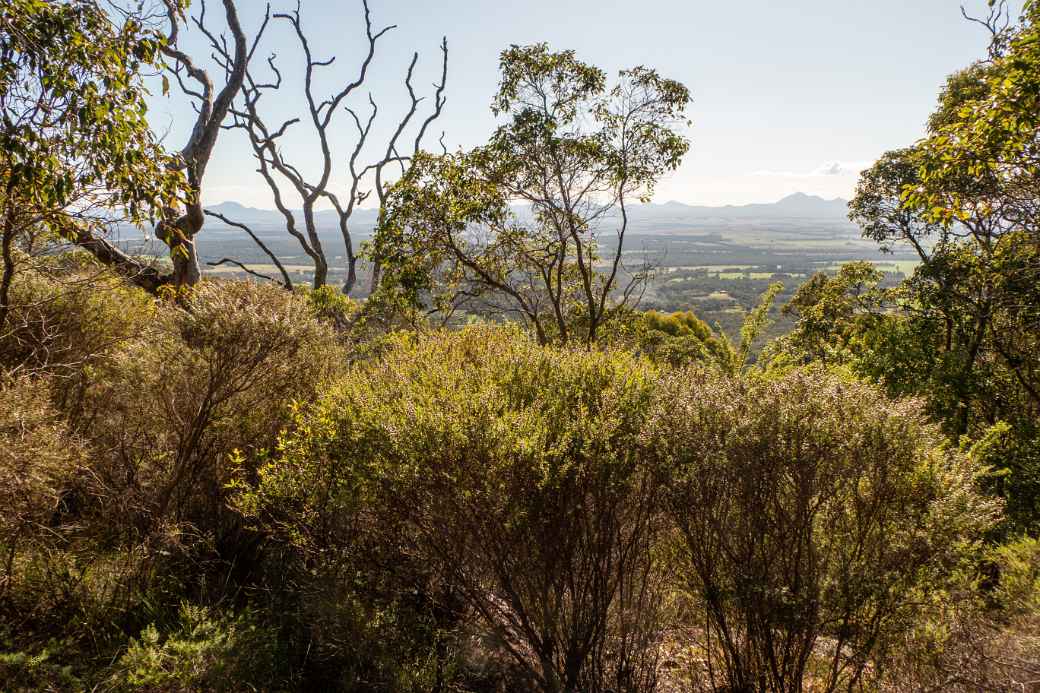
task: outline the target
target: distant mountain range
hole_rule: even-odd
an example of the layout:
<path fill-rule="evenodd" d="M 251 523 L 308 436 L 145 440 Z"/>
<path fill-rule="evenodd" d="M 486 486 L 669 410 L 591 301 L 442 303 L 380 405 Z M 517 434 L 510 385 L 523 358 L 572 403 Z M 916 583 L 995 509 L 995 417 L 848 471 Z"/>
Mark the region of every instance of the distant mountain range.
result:
<path fill-rule="evenodd" d="M 226 201 L 215 205 L 207 206 L 207 210 L 222 214 L 230 220 L 252 226 L 266 227 L 273 226 L 284 226 L 284 218 L 278 210 L 269 210 L 247 207 L 236 201 Z M 361 224 L 374 225 L 377 218 L 377 210 L 371 209 L 357 208 L 351 218 L 352 222 Z M 338 224 L 337 216 L 333 210 L 322 210 L 315 213 L 317 223 L 321 226 L 325 226 Z M 293 210 L 298 222 L 302 224 L 302 210 Z M 220 220 L 211 218 L 208 222 L 215 226 L 220 226 Z"/>
<path fill-rule="evenodd" d="M 759 222 L 805 220 L 820 223 L 848 224 L 848 202 L 839 198 L 829 200 L 813 195 L 794 193 L 777 202 L 718 207 L 689 205 L 673 201 L 660 204 L 632 205 L 628 207 L 629 218 L 641 229 L 657 221 L 669 225 L 702 221 L 726 222 L 730 221 L 755 220 Z M 247 207 L 232 200 L 208 207 L 231 220 L 260 228 L 285 225 L 280 212 Z M 377 210 L 358 208 L 352 217 L 351 224 L 362 228 L 375 226 Z M 316 212 L 317 224 L 324 228 L 337 225 L 337 218 L 332 210 Z M 220 220 L 210 219 L 210 228 L 221 228 Z"/>
<path fill-rule="evenodd" d="M 848 202 L 840 198 L 828 200 L 818 196 L 801 193 L 794 193 L 775 203 L 759 203 L 735 206 L 731 205 L 719 207 L 701 206 L 693 206 L 673 201 L 658 205 L 654 204 L 636 206 L 634 213 L 639 216 L 649 217 L 656 216 L 681 216 L 693 218 L 724 219 L 739 219 L 746 218 L 767 219 L 772 218 L 847 221 L 848 209 Z"/>

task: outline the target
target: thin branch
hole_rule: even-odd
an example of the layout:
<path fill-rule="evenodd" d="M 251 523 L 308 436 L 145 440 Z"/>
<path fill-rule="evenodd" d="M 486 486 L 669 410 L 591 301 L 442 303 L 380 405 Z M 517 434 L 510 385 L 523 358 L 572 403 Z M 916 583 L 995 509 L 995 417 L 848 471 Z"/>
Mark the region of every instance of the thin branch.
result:
<path fill-rule="evenodd" d="M 216 262 L 208 262 L 207 265 L 212 266 L 219 266 L 225 264 L 233 264 L 239 267 L 244 271 L 251 275 L 273 282 L 276 281 L 273 277 L 252 270 L 244 264 L 236 260 L 228 258 L 224 258 Z"/>
<path fill-rule="evenodd" d="M 291 278 L 278 258 L 260 239 L 248 226 L 242 223 L 231 220 L 222 214 L 211 210 L 206 210 L 205 214 L 219 219 L 229 226 L 238 228 L 246 232 L 261 249 L 272 261 L 279 271 L 282 276 L 285 289 L 292 290 L 293 286 Z"/>

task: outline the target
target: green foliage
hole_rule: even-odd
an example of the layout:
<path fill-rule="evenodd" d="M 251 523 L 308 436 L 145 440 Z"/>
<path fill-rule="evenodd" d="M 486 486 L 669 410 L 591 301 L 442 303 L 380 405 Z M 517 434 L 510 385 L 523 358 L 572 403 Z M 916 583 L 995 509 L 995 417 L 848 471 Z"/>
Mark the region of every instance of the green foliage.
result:
<path fill-rule="evenodd" d="M 329 329 L 318 321 L 306 299 L 277 288 L 241 283 L 203 283 L 179 304 L 156 305 L 142 290 L 102 290 L 90 284 L 68 292 L 42 304 L 56 319 L 46 325 L 51 344 L 71 344 L 84 350 L 88 358 L 38 371 L 36 377 L 70 374 L 49 387 L 24 378 L 3 385 L 0 409 L 4 416 L 2 470 L 13 513 L 1 539 L 5 561 L 1 614 L 15 646 L 27 648 L 39 634 L 62 632 L 71 644 L 53 656 L 96 677 L 103 661 L 150 620 L 162 619 L 187 596 L 204 604 L 229 600 L 246 583 L 268 579 L 255 539 L 225 505 L 232 454 L 255 465 L 288 422 L 292 400 L 312 398 L 320 384 L 337 370 L 343 351 Z M 232 572 L 242 581 L 229 583 Z"/>
<path fill-rule="evenodd" d="M 1000 581 L 996 596 L 1005 615 L 1037 617 L 1040 613 L 1040 539 L 1033 537 L 1024 537 L 1010 543 L 1002 545 L 995 549 L 995 561 L 1000 574 Z"/>
<path fill-rule="evenodd" d="M 882 295 L 878 288 L 883 275 L 868 262 L 842 264 L 836 276 L 831 277 L 824 273 L 817 273 L 798 289 L 795 295 L 782 309 L 782 313 L 798 318 L 794 332 L 784 338 L 783 348 L 801 362 L 818 361 L 823 363 L 840 364 L 849 361 L 850 342 L 868 329 L 867 324 L 877 319 L 882 305 Z"/>
<path fill-rule="evenodd" d="M 0 523 L 0 601 L 8 596 L 8 591 L 20 578 L 21 554 L 34 548 L 38 550 L 58 543 L 54 530 L 54 515 L 60 510 L 65 492 L 81 472 L 85 455 L 81 445 L 71 436 L 66 423 L 51 404 L 49 388 L 45 383 L 23 377 L 9 378 L 0 381 L 0 475 L 0 504 L 4 509 Z"/>
<path fill-rule="evenodd" d="M 146 527 L 160 528 L 167 520 L 209 523 L 222 515 L 223 486 L 229 478 L 228 458 L 233 452 L 252 460 L 272 446 L 281 427 L 288 422 L 291 401 L 310 398 L 320 384 L 334 372 L 343 353 L 328 328 L 317 322 L 307 299 L 273 286 L 241 282 L 224 284 L 213 282 L 198 285 L 180 306 L 167 305 L 138 337 L 112 356 L 107 368 L 98 369 L 82 403 L 90 422 L 85 432 L 96 446 L 116 453 L 98 473 L 122 511 L 140 518 Z M 97 412 L 108 412 L 105 418 L 93 419 Z"/>
<path fill-rule="evenodd" d="M 854 685 L 920 614 L 922 596 L 943 588 L 945 580 L 975 555 L 976 542 L 995 520 L 999 505 L 980 496 L 974 488 L 975 466 L 944 445 L 938 431 L 923 422 L 921 409 L 912 402 L 893 403 L 872 387 L 841 381 L 819 370 L 799 371 L 778 379 L 732 379 L 701 370 L 683 370 L 666 378 L 645 434 L 664 487 L 663 500 L 678 531 L 678 559 L 692 599 L 703 615 L 709 671 L 721 671 L 730 690 L 792 690 L 811 680 L 815 689 L 831 691 Z"/>
<path fill-rule="evenodd" d="M 995 36 L 990 59 L 951 76 L 930 124 L 929 136 L 910 148 L 889 153 L 863 176 L 851 206 L 853 219 L 885 249 L 899 242 L 912 246 L 923 263 L 905 286 L 900 308 L 910 320 L 938 332 L 931 349 L 939 356 L 921 367 L 932 390 L 944 392 L 941 414 L 957 434 L 979 433 L 977 422 L 1017 418 L 1020 411 L 1034 418 L 1040 404 L 1036 332 L 1040 265 L 1037 261 L 1036 201 L 1040 195 L 1037 149 L 1037 29 L 1038 5 L 1029 3 L 1020 26 Z"/>
<path fill-rule="evenodd" d="M 651 310 L 636 315 L 631 328 L 635 345 L 639 352 L 646 354 L 655 362 L 676 366 L 707 362 L 723 363 L 728 361 L 730 353 L 724 340 L 719 338 L 710 328 L 691 311 L 666 314 Z"/>
<path fill-rule="evenodd" d="M 781 283 L 774 283 L 762 295 L 757 306 L 744 316 L 740 332 L 741 338 L 739 346 L 735 346 L 727 335 L 719 329 L 713 330 L 690 311 L 664 314 L 653 311 L 631 314 L 619 313 L 605 331 L 609 338 L 603 342 L 614 342 L 646 355 L 656 363 L 679 367 L 698 363 L 710 365 L 728 374 L 737 374 L 747 368 L 752 360 L 752 350 L 770 323 L 769 315 L 776 297 L 784 287 Z"/>
<path fill-rule="evenodd" d="M 678 130 L 684 123 L 690 93 L 680 84 L 642 66 L 619 73 L 617 84 L 608 89 L 604 72 L 578 60 L 572 51 L 551 52 L 545 44 L 512 47 L 501 54 L 501 80 L 492 111 L 508 117 L 484 147 L 440 156 L 421 154 L 388 195 L 384 215 L 370 249 L 371 257 L 384 268 L 383 289 L 404 305 L 449 315 L 460 309 L 486 314 L 519 316 L 542 342 L 596 341 L 598 330 L 628 301 L 635 287 L 648 278 L 645 270 L 622 271 L 621 250 L 627 225 L 625 202 L 634 198 L 648 200 L 660 176 L 677 167 L 690 144 Z M 596 227 L 616 214 L 618 242 L 613 258 L 600 258 Z M 530 206 L 530 215 L 518 215 L 511 205 L 518 200 Z"/>
<path fill-rule="evenodd" d="M 1001 530 L 1007 535 L 1029 534 L 1035 537 L 1040 528 L 1040 434 L 1035 425 L 1020 424 L 1024 430 L 1015 430 L 1007 422 L 999 422 L 988 430 L 971 445 L 970 453 L 980 464 L 989 468 L 989 473 L 984 482 L 985 488 L 996 495 L 1007 499 L 1007 519 Z"/>
<path fill-rule="evenodd" d="M 0 10 L 0 92 L 5 93 L 0 141 L 0 178 L 6 216 L 38 216 L 37 222 L 69 235 L 67 213 L 71 205 L 125 205 L 132 218 L 142 219 L 174 198 L 180 186 L 180 177 L 165 166 L 167 160 L 146 120 L 145 90 L 139 73 L 158 64 L 161 37 L 131 18 L 119 25 L 95 2 L 43 2 L 39 0 L 10 0 Z"/>
<path fill-rule="evenodd" d="M 41 364 L 0 386 L 0 478 L 5 509 L 0 546 L 8 558 L 0 587 L 0 627 L 9 679 L 28 689 L 70 686 L 166 690 L 261 688 L 375 691 L 518 688 L 649 691 L 662 684 L 664 647 L 705 648 L 724 669 L 724 648 L 696 640 L 708 613 L 731 624 L 753 611 L 765 630 L 729 632 L 751 651 L 762 653 L 762 633 L 791 635 L 807 649 L 805 681 L 826 680 L 831 643 L 844 639 L 842 678 L 866 662 L 882 670 L 891 644 L 912 622 L 931 623 L 911 602 L 940 605 L 993 508 L 972 490 L 975 463 L 991 466 L 983 484 L 1016 483 L 1017 440 L 995 431 L 966 458 L 942 447 L 913 404 L 893 404 L 870 389 L 818 373 L 788 375 L 731 367 L 739 353 L 690 314 L 637 314 L 615 326 L 657 341 L 656 366 L 621 350 L 540 347 L 517 327 L 479 326 L 457 331 L 399 332 L 346 352 L 327 317 L 352 307 L 320 296 L 245 283 L 204 282 L 175 303 L 156 303 L 143 292 L 63 283 L 25 272 L 16 286 L 34 286 L 46 300 L 49 344 L 81 348 L 81 356 L 51 360 L 30 351 L 10 362 Z M 1028 604 L 1028 555 L 1008 557 L 1006 603 Z M 666 371 L 667 341 L 689 341 L 692 360 L 711 370 Z M 715 523 L 705 542 L 681 541 L 697 523 Z M 719 590 L 705 589 L 699 567 L 711 563 Z M 675 577 L 682 577 L 681 599 L 668 599 Z M 843 606 L 850 626 L 832 625 Z M 800 503 L 808 488 L 816 506 Z"/>
<path fill-rule="evenodd" d="M 71 666 L 56 664 L 50 661 L 53 654 L 52 649 L 46 648 L 38 653 L 32 654 L 23 651 L 7 653 L 0 652 L 0 680 L 4 681 L 5 691 L 12 693 L 31 693 L 68 691 L 85 689 L 83 681 L 76 677 Z"/>
<path fill-rule="evenodd" d="M 360 309 L 359 304 L 341 291 L 334 290 L 328 284 L 314 289 L 306 288 L 297 289 L 305 295 L 314 314 L 320 321 L 325 322 L 338 329 L 348 328 L 355 321 Z"/>
<path fill-rule="evenodd" d="M 253 614 L 246 612 L 234 617 L 217 615 L 207 608 L 186 603 L 181 606 L 176 626 L 164 634 L 153 624 L 146 627 L 138 638 L 133 640 L 115 667 L 114 685 L 117 690 L 183 692 L 203 690 L 235 691 L 280 690 L 277 670 L 281 657 L 274 634 L 257 623 Z"/>
<path fill-rule="evenodd" d="M 748 365 L 754 344 L 764 333 L 770 322 L 769 314 L 777 296 L 783 289 L 783 283 L 777 282 L 770 285 L 760 298 L 759 303 L 745 317 L 740 328 L 740 343 L 739 348 L 735 348 L 724 335 L 730 357 L 729 372 L 738 373 Z"/>
<path fill-rule="evenodd" d="M 244 489 L 235 505 L 311 556 L 325 555 L 331 546 L 356 557 L 366 516 L 398 527 L 496 641 L 500 656 L 511 658 L 545 690 L 603 690 L 607 685 L 641 691 L 652 671 L 648 642 L 655 605 L 653 580 L 647 572 L 654 533 L 653 490 L 638 463 L 637 440 L 654 384 L 653 372 L 623 355 L 538 348 L 513 330 L 497 328 L 474 328 L 419 339 L 403 336 L 395 347 L 374 363 L 362 365 L 315 406 L 301 411 L 293 431 L 281 441 L 278 457 L 259 470 L 259 484 Z"/>
<path fill-rule="evenodd" d="M 1020 218 L 1029 214 L 1038 191 L 1037 183 L 1040 172 L 1040 43 L 1040 4 L 1027 2 L 1020 25 L 995 36 L 989 61 L 958 74 L 951 79 L 943 96 L 940 110 L 930 122 L 931 133 L 919 146 L 919 184 L 907 186 L 904 192 L 907 205 L 931 221 L 948 225 L 955 220 L 965 221 L 980 214 L 985 217 L 1009 215 Z M 975 194 L 979 188 L 998 191 L 1002 199 L 985 202 Z"/>
<path fill-rule="evenodd" d="M 63 380 L 57 383 L 61 392 L 67 391 L 87 373 L 140 333 L 155 314 L 155 303 L 147 294 L 126 285 L 124 280 L 96 267 L 75 267 L 69 268 L 55 267 L 20 273 L 11 286 L 8 319 L 5 330 L 0 331 L 0 366 L 10 371 L 39 373 L 44 372 L 62 376 Z"/>
<path fill-rule="evenodd" d="M 929 123 L 929 135 L 909 148 L 887 153 L 862 177 L 851 205 L 851 218 L 885 250 L 902 243 L 911 247 L 923 262 L 896 292 L 869 292 L 866 306 L 856 291 L 835 279 L 820 279 L 800 293 L 799 324 L 787 346 L 803 356 L 850 364 L 855 372 L 883 383 L 892 395 L 921 395 L 949 433 L 978 445 L 976 453 L 996 471 L 986 486 L 1008 500 L 1008 520 L 1002 532 L 1034 531 L 1039 516 L 1036 504 L 1035 423 L 1040 412 L 1040 249 L 1036 212 L 1040 191 L 1038 116 L 1040 50 L 1037 31 L 1040 5 L 1029 2 L 1019 25 L 1001 29 L 1002 4 L 994 9 L 988 25 L 994 33 L 989 58 L 951 76 Z"/>
<path fill-rule="evenodd" d="M 149 297 L 70 255 L 47 252 L 56 239 L 80 241 L 118 213 L 138 223 L 174 209 L 184 182 L 147 125 L 141 73 L 158 65 L 162 39 L 132 17 L 109 13 L 96 1 L 8 0 L 0 11 L 0 541 L 0 688 L 18 690 L 245 690 L 646 692 L 685 685 L 732 691 L 936 688 L 1019 690 L 1039 676 L 1035 653 L 1040 637 L 1040 244 L 1037 239 L 1040 4 L 1027 3 L 1020 26 L 996 32 L 989 59 L 950 77 L 923 141 L 884 156 L 861 178 L 851 216 L 884 250 L 906 243 L 922 260 L 914 275 L 892 290 L 868 262 L 813 276 L 782 310 L 797 326 L 752 367 L 782 285 L 773 284 L 743 318 L 738 342 L 689 313 L 637 312 L 629 304 L 649 272 L 621 262 L 630 200 L 645 200 L 688 151 L 685 87 L 641 66 L 616 76 L 541 44 L 505 49 L 492 112 L 503 120 L 484 146 L 439 156 L 421 152 L 389 194 L 369 254 L 383 272 L 377 293 L 361 306 L 328 287 L 294 292 L 242 282 L 203 282 Z M 443 324 L 518 319 L 523 326 L 483 324 L 449 332 Z M 610 257 L 598 241 L 610 230 L 618 235 Z M 682 658 L 696 661 L 686 681 L 676 671 Z"/>

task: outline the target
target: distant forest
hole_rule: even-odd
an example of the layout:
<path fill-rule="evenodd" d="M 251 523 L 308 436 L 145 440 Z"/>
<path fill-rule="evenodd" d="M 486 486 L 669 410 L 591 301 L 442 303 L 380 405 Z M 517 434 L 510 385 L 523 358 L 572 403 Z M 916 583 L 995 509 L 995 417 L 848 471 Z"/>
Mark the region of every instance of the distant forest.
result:
<path fill-rule="evenodd" d="M 1029 0 L 1019 18 L 995 0 L 966 18 L 989 38 L 989 51 L 948 78 L 921 139 L 885 154 L 862 174 L 851 201 L 794 195 L 775 204 L 713 209 L 652 203 L 657 185 L 690 154 L 689 88 L 645 65 L 610 74 L 558 45 L 511 45 L 500 51 L 498 90 L 489 95 L 497 126 L 481 145 L 449 152 L 434 133 L 449 94 L 450 44 L 441 42 L 436 84 L 416 86 L 416 55 L 402 81 L 411 107 L 391 121 L 365 84 L 383 49 L 406 50 L 363 0 L 345 35 L 366 49 L 355 66 L 312 52 L 308 29 L 323 19 L 307 1 L 243 23 L 244 0 L 3 0 L 0 20 L 0 691 L 262 691 L 639 693 L 1040 691 L 1040 4 Z M 246 144 L 275 210 L 201 204 L 219 140 Z M 151 88 L 193 106 L 186 142 L 165 138 L 146 107 Z M 296 117 L 272 119 L 290 70 L 301 71 Z M 272 56 L 270 31 L 287 29 L 302 61 Z M 281 138 L 303 129 L 312 135 L 314 169 Z"/>

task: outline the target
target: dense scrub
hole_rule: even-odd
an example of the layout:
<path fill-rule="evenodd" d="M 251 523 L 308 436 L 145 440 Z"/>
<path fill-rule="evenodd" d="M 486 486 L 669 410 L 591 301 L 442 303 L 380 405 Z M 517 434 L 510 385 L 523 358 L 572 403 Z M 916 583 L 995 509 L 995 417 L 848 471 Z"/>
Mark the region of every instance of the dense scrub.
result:
<path fill-rule="evenodd" d="M 506 690 L 585 691 L 841 689 L 890 685 L 892 672 L 936 682 L 967 651 L 1025 646 L 1016 633 L 1034 630 L 1038 551 L 1032 543 L 1002 549 L 1000 593 L 979 589 L 985 536 L 1001 509 L 977 484 L 978 462 L 947 444 L 914 402 L 894 402 L 872 387 L 820 369 L 739 374 L 703 352 L 703 364 L 676 369 L 621 348 L 588 350 L 540 346 L 518 329 L 503 326 L 392 334 L 373 340 L 369 329 L 352 332 L 341 310 L 331 320 L 327 298 L 240 283 L 204 283 L 180 303 L 157 302 L 121 288 L 96 287 L 89 304 L 120 319 L 93 321 L 91 312 L 65 312 L 53 340 L 84 332 L 78 314 L 100 333 L 76 368 L 34 356 L 30 372 L 21 339 L 2 354 L 10 373 L 0 393 L 4 514 L 1 610 L 5 648 L 0 670 L 15 689 L 245 690 Z M 993 679 L 1019 680 L 1020 671 L 994 664 Z M 33 309 L 57 311 L 59 292 Z"/>
<path fill-rule="evenodd" d="M 2 343 L 5 365 L 13 371 L 1 392 L 5 444 L 3 458 L 4 489 L 17 513 L 5 520 L 3 593 L 4 637 L 15 646 L 58 648 L 87 671 L 116 655 L 147 624 L 173 619 L 185 599 L 208 604 L 239 600 L 242 587 L 233 574 L 249 575 L 261 543 L 225 505 L 232 452 L 249 459 L 273 445 L 294 401 L 311 397 L 342 361 L 339 343 L 312 314 L 305 298 L 246 284 L 201 287 L 182 307 L 156 305 L 142 295 L 94 282 L 92 291 L 39 281 L 31 310 L 45 319 L 25 323 L 47 325 L 47 344 L 69 344 L 26 359 L 21 331 Z M 33 363 L 32 375 L 18 375 L 26 363 Z M 66 311 L 68 301 L 80 309 Z"/>

